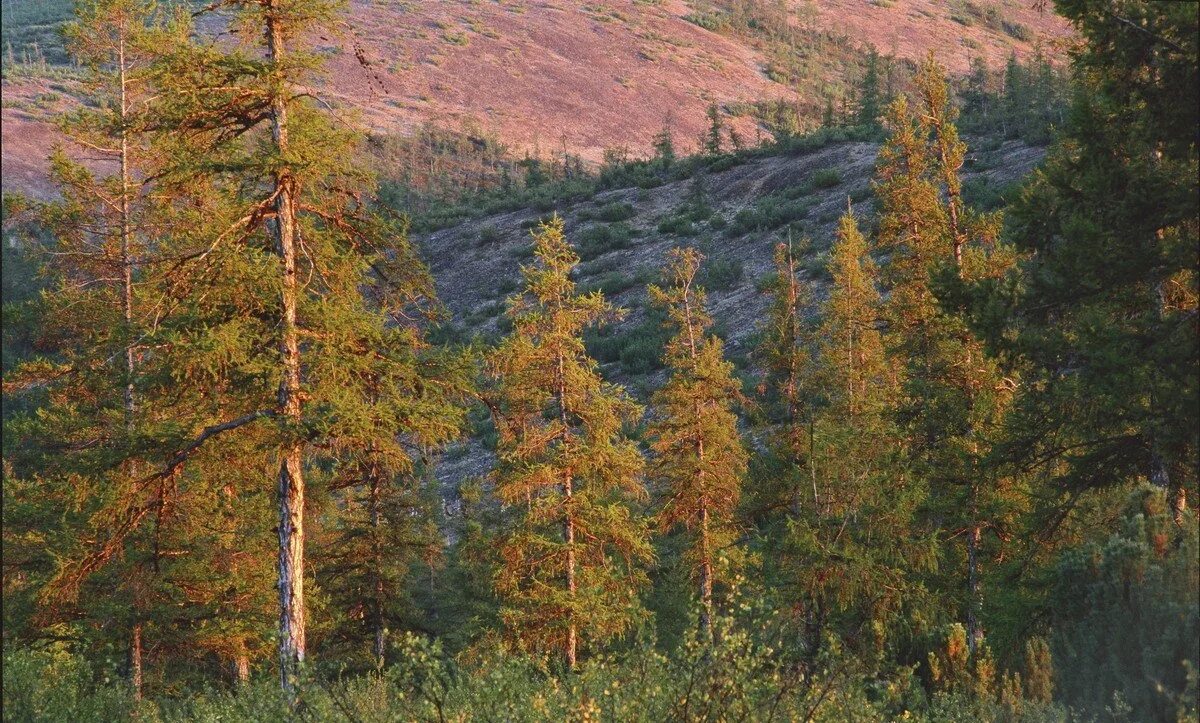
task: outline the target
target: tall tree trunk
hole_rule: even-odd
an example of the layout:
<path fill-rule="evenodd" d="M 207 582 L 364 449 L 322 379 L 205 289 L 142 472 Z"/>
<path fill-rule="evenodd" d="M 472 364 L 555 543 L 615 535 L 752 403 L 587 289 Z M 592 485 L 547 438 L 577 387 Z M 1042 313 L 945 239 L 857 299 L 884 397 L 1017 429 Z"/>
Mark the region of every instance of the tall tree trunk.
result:
<path fill-rule="evenodd" d="M 568 597 L 573 606 L 575 602 L 577 589 L 576 572 L 575 529 L 573 503 L 573 485 L 572 472 L 569 468 L 564 477 L 563 485 L 564 505 L 564 537 L 566 545 L 566 570 Z M 563 427 L 564 443 L 569 439 L 569 419 L 566 405 L 564 359 L 560 351 L 557 357 L 557 401 L 559 406 L 560 418 Z M 578 632 L 574 608 L 569 614 L 565 653 L 569 669 L 574 670 L 577 662 Z"/>
<path fill-rule="evenodd" d="M 574 605 L 577 591 L 576 572 L 575 529 L 572 507 L 573 487 L 571 475 L 569 473 L 564 480 L 564 495 L 568 512 L 565 523 L 565 535 L 567 551 L 567 585 L 570 601 Z M 571 610 L 566 645 L 566 658 L 569 669 L 574 670 L 577 662 L 577 654 L 578 636 L 574 610 Z"/>
<path fill-rule="evenodd" d="M 981 527 L 977 520 L 973 520 L 969 529 L 967 543 L 968 569 L 967 591 L 968 595 L 966 616 L 967 624 L 967 637 L 968 647 L 971 655 L 975 654 L 984 637 L 980 615 L 982 604 L 982 595 L 980 587 L 978 569 L 978 550 L 981 538 Z"/>
<path fill-rule="evenodd" d="M 298 677 L 306 653 L 304 591 L 303 587 L 304 543 L 303 517 L 305 490 L 302 467 L 303 441 L 296 438 L 302 419 L 300 372 L 301 365 L 297 321 L 297 305 L 295 195 L 295 181 L 289 169 L 282 167 L 275 172 L 275 239 L 282 266 L 281 300 L 282 306 L 280 348 L 283 376 L 280 386 L 278 403 L 284 420 L 291 427 L 282 449 L 278 483 L 279 526 L 278 581 L 280 598 L 279 621 L 279 654 L 281 670 L 281 684 L 286 695 L 294 702 L 297 693 Z M 269 61 L 278 69 L 284 58 L 284 39 L 278 0 L 269 0 L 265 19 Z M 273 91 L 271 106 L 273 140 L 281 156 L 285 156 L 288 148 L 288 118 L 287 99 L 283 88 L 277 87 Z"/>
<path fill-rule="evenodd" d="M 374 584 L 373 656 L 378 670 L 384 667 L 385 644 L 384 615 L 383 611 L 384 599 L 384 592 L 382 548 L 380 540 L 381 515 L 380 508 L 381 482 L 377 465 L 373 462 L 370 469 L 370 519 L 372 538 L 372 549 Z"/>
<path fill-rule="evenodd" d="M 699 590 L 701 602 L 700 625 L 705 640 L 711 641 L 712 637 L 713 597 L 713 569 L 709 538 L 709 517 L 707 504 L 701 510 L 701 560 L 699 582 Z"/>
<path fill-rule="evenodd" d="M 133 700 L 138 701 L 142 700 L 143 692 L 143 657 L 142 634 L 143 626 L 141 622 L 137 620 L 132 627 L 129 652 L 130 678 Z"/>
<path fill-rule="evenodd" d="M 129 157 L 128 126 L 129 106 L 127 88 L 127 65 L 125 49 L 125 26 L 119 26 L 117 67 L 119 91 L 120 138 L 119 153 L 121 192 L 119 201 L 120 233 L 121 296 L 124 343 L 124 379 L 123 400 L 124 422 L 127 435 L 132 435 L 135 422 L 135 366 L 133 316 L 133 275 L 131 207 L 131 175 Z M 143 679 L 142 628 L 135 591 L 133 604 L 134 616 L 130 639 L 130 682 L 134 699 L 140 701 L 143 695 L 142 684 Z M 128 470 L 132 479 L 138 474 L 136 461 L 130 461 Z"/>
<path fill-rule="evenodd" d="M 696 427 L 695 441 L 698 464 L 696 484 L 702 492 L 700 536 L 700 562 L 699 591 L 701 603 L 701 611 L 700 624 L 703 636 L 708 641 L 712 640 L 713 594 L 713 568 L 709 529 L 709 510 L 704 475 L 705 451 L 704 436 L 701 424 L 703 412 L 697 400 L 693 406 L 694 423 Z M 698 357 L 696 333 L 691 305 L 691 280 L 690 277 L 683 287 L 683 298 L 689 354 L 694 369 Z M 793 373 L 789 375 L 789 386 L 795 381 L 795 372 L 793 366 Z M 794 273 L 791 277 L 794 283 Z"/>

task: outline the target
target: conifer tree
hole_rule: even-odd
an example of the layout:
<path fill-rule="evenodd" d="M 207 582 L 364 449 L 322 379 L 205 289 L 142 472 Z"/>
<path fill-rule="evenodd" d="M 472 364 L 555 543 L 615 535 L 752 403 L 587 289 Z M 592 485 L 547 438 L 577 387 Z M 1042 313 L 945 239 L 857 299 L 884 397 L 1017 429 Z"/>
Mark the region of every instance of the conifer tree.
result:
<path fill-rule="evenodd" d="M 984 638 L 980 618 L 983 600 L 980 572 L 984 528 L 991 527 L 996 494 L 1004 484 L 990 476 L 982 461 L 1014 387 L 1000 377 L 995 361 L 985 357 L 982 344 L 967 328 L 962 310 L 950 310 L 937 294 L 945 279 L 980 279 L 1001 277 L 1013 262 L 1012 253 L 996 243 L 1000 224 L 997 216 L 975 214 L 963 205 L 959 175 L 966 148 L 958 138 L 943 69 L 930 57 L 922 64 L 914 81 L 918 105 L 914 113 L 903 99 L 894 103 L 889 115 L 890 136 L 880 154 L 877 189 L 881 207 L 879 243 L 890 255 L 887 271 L 890 356 L 901 365 L 904 394 L 898 406 L 899 418 L 907 430 L 908 455 L 930 486 L 929 522 L 953 535 L 962 534 L 965 539 L 966 600 L 963 604 L 969 645 L 973 653 Z"/>
<path fill-rule="evenodd" d="M 129 509 L 149 505 L 158 509 L 156 526 L 162 524 L 164 486 L 145 487 L 138 479 L 148 471 L 144 440 L 164 418 L 156 400 L 143 404 L 142 396 L 158 396 L 164 390 L 144 378 L 137 360 L 144 354 L 146 310 L 159 301 L 152 292 L 142 293 L 142 267 L 162 251 L 153 235 L 164 216 L 150 197 L 159 191 L 151 180 L 164 162 L 150 125 L 156 103 L 150 84 L 157 59 L 179 40 L 151 2 L 140 0 L 93 0 L 78 5 L 76 18 L 65 30 L 68 49 L 89 73 L 84 87 L 93 103 L 62 118 L 59 125 L 71 146 L 53 150 L 50 175 L 61 191 L 61 200 L 40 207 L 39 224 L 51 238 L 40 250 L 51 285 L 41 301 L 41 324 L 56 335 L 41 342 L 58 354 L 29 361 L 6 378 L 6 394 L 38 387 L 49 391 L 46 410 L 9 428 L 24 448 L 7 459 L 19 462 L 16 470 L 44 475 L 22 502 L 61 506 L 66 528 L 82 537 L 101 531 Z M 143 534 L 111 548 L 84 570 L 72 565 L 81 549 L 75 540 L 65 539 L 51 552 L 59 558 L 58 568 L 39 591 L 43 625 L 57 620 L 60 613 L 76 610 L 81 588 L 99 581 L 116 588 L 121 601 L 113 608 L 98 605 L 101 616 L 114 615 L 128 634 L 128 671 L 134 698 L 142 695 L 144 625 L 162 588 L 146 573 L 158 570 L 158 531 L 152 539 Z M 97 160 L 95 172 L 74 159 L 80 150 Z M 117 557 L 125 563 L 103 572 L 98 568 Z M 35 464 L 25 455 L 30 452 L 47 455 Z M 5 515 L 6 531 L 22 523 Z M 80 447 L 67 440 L 91 440 Z"/>
<path fill-rule="evenodd" d="M 789 233 L 788 241 L 777 244 L 774 254 L 775 271 L 766 287 L 771 299 L 755 356 L 764 374 L 757 390 L 766 422 L 770 425 L 769 454 L 756 458 L 755 482 L 751 517 L 764 516 L 759 525 L 765 530 L 773 529 L 775 524 L 799 513 L 810 486 L 814 506 L 819 495 L 807 468 L 814 409 L 815 331 L 808 316 L 813 297 L 810 288 L 798 275 L 799 257 L 808 247 L 808 240 L 793 242 Z M 781 537 L 783 530 L 766 533 L 768 540 Z"/>
<path fill-rule="evenodd" d="M 638 419 L 641 410 L 620 387 L 604 382 L 583 346 L 582 331 L 617 315 L 600 293 L 578 294 L 570 275 L 580 260 L 564 238 L 562 220 L 556 217 L 534 232 L 535 263 L 522 269 L 526 287 L 508 302 L 513 331 L 486 359 L 492 386 L 487 395 L 498 433 L 495 493 L 513 517 L 500 548 L 501 563 L 495 582 L 503 620 L 518 644 L 539 651 L 557 651 L 572 669 L 584 644 L 597 644 L 628 629 L 634 623 L 639 603 L 637 592 L 647 580 L 643 567 L 652 556 L 645 521 L 630 506 L 646 497 L 642 482 L 643 460 L 635 444 L 624 435 L 623 426 Z"/>
<path fill-rule="evenodd" d="M 823 308 L 822 319 L 816 335 L 819 340 L 820 374 L 825 392 L 827 409 L 836 417 L 852 418 L 880 414 L 887 410 L 891 402 L 888 384 L 890 380 L 880 327 L 882 302 L 877 286 L 878 271 L 854 215 L 849 210 L 840 220 L 830 259 L 831 289 Z"/>
<path fill-rule="evenodd" d="M 880 58 L 877 50 L 873 46 L 868 54 L 865 72 L 861 81 L 859 96 L 859 106 L 856 124 L 873 128 L 879 128 L 879 118 L 881 114 L 880 85 L 879 72 Z"/>
<path fill-rule="evenodd" d="M 714 604 L 714 585 L 729 576 L 727 550 L 737 539 L 735 516 L 748 457 L 737 428 L 737 417 L 730 407 L 740 396 L 740 383 L 733 375 L 733 365 L 724 359 L 722 341 L 710 333 L 711 320 L 706 311 L 706 294 L 696 281 L 703 256 L 691 247 L 671 250 L 667 273 L 671 284 L 668 288 L 649 287 L 650 300 L 665 309 L 675 334 L 667 343 L 664 356 L 671 376 L 663 388 L 656 392 L 652 401 L 656 418 L 650 428 L 654 458 L 652 473 L 665 498 L 658 520 L 665 529 L 683 525 L 690 537 L 685 558 L 694 569 L 702 609 L 700 623 L 703 633 L 710 637 Z"/>
<path fill-rule="evenodd" d="M 714 102 L 709 105 L 706 111 L 706 116 L 709 122 L 709 126 L 702 140 L 702 147 L 705 153 L 712 155 L 718 155 L 722 153 L 723 147 L 723 134 L 725 125 L 720 114 L 720 107 Z"/>
<path fill-rule="evenodd" d="M 436 381 L 425 357 L 421 320 L 433 306 L 432 282 L 407 237 L 403 221 L 377 214 L 368 203 L 373 181 L 354 163 L 361 134 L 339 121 L 304 88 L 321 64 L 303 45 L 315 29 L 335 23 L 338 4 L 319 0 L 241 0 L 211 7 L 242 34 L 243 48 L 196 44 L 173 56 L 162 74 L 162 90 L 174 99 L 166 119 L 195 150 L 171 169 L 171 178 L 209 177 L 210 192 L 190 200 L 206 212 L 188 233 L 195 250 L 184 257 L 179 288 L 172 290 L 188 313 L 164 321 L 165 331 L 187 342 L 175 346 L 181 369 L 210 376 L 224 393 L 199 409 L 210 421 L 186 452 L 194 451 L 217 436 L 256 436 L 260 452 L 277 461 L 279 660 L 282 686 L 294 702 L 299 672 L 306 658 L 305 547 L 306 474 L 338 463 L 376 465 L 383 475 L 405 467 L 404 440 L 437 444 L 448 436 L 458 413 L 446 407 L 459 385 L 450 378 Z M 318 487 L 311 508 L 327 495 Z"/>
<path fill-rule="evenodd" d="M 898 436 L 889 414 L 895 398 L 894 380 L 886 358 L 879 324 L 882 304 L 877 286 L 877 270 L 853 215 L 848 212 L 841 218 L 830 261 L 831 287 L 816 333 L 819 353 L 813 375 L 821 392 L 813 426 L 809 471 L 821 490 L 820 501 L 793 520 L 785 549 L 790 585 L 798 588 L 812 612 L 809 646 L 820 646 L 821 627 L 828 616 L 847 640 L 872 641 L 866 652 L 874 655 L 883 642 L 889 615 L 916 602 L 908 572 L 927 563 L 914 543 L 911 514 L 918 497 L 896 454 Z"/>
<path fill-rule="evenodd" d="M 1030 379 L 1012 424 L 1008 454 L 1052 477 L 1055 491 L 1074 504 L 1081 493 L 1145 479 L 1167 491 L 1177 524 L 1185 523 L 1188 495 L 1195 495 L 1200 461 L 1197 318 L 1200 197 L 1195 186 L 1198 160 L 1195 130 L 1199 121 L 1196 8 L 1178 4 L 1055 2 L 1086 42 L 1072 62 L 1079 85 L 1063 136 L 1010 212 L 1010 239 L 1027 257 L 1022 261 L 1010 304 L 995 336 L 1003 350 L 1020 358 Z"/>
<path fill-rule="evenodd" d="M 670 117 L 661 129 L 652 140 L 652 146 L 655 152 L 655 157 L 659 162 L 663 169 L 670 169 L 676 160 L 676 153 L 673 136 L 670 124 Z"/>

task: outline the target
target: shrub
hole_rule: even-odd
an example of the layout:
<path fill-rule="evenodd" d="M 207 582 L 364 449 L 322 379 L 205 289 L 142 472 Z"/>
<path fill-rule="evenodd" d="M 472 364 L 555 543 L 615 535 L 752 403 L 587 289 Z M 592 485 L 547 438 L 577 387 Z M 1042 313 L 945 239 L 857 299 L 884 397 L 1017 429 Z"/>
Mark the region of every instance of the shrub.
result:
<path fill-rule="evenodd" d="M 69 654 L 64 650 L 21 650 L 5 650 L 3 657 L 3 712 L 5 721 L 100 721 L 131 720 L 134 708 L 127 687 L 116 680 L 116 670 L 100 675 L 83 658 Z"/>
<path fill-rule="evenodd" d="M 1034 34 L 1028 27 L 1018 22 L 1012 22 L 1005 20 L 1000 22 L 1003 32 L 1013 38 L 1023 42 L 1032 42 L 1034 39 Z"/>
<path fill-rule="evenodd" d="M 812 188 L 825 189 L 835 187 L 843 181 L 838 170 L 833 168 L 826 168 L 814 172 L 810 180 Z"/>
<path fill-rule="evenodd" d="M 497 284 L 495 288 L 494 294 L 498 296 L 505 296 L 515 291 L 518 286 L 517 280 L 511 276 L 502 278 Z"/>
<path fill-rule="evenodd" d="M 486 245 L 495 243 L 499 241 L 501 237 L 499 229 L 493 224 L 486 224 L 479 229 L 479 245 Z"/>
<path fill-rule="evenodd" d="M 547 223 L 551 220 L 552 216 L 537 216 L 525 220 L 520 223 L 520 227 L 526 230 L 533 229 L 543 224 Z"/>
<path fill-rule="evenodd" d="M 681 236 L 691 236 L 696 234 L 697 230 L 690 219 L 685 216 L 671 216 L 663 219 L 658 224 L 657 229 L 659 233 L 676 235 Z"/>
<path fill-rule="evenodd" d="M 763 225 L 763 217 L 761 213 L 753 208 L 743 208 L 737 212 L 725 230 L 726 235 L 732 238 L 740 236 L 757 229 Z"/>
<path fill-rule="evenodd" d="M 1145 485 L 1130 494 L 1119 531 L 1106 540 L 1085 545 L 1064 554 L 1054 578 L 1056 587 L 1046 605 L 1054 614 L 1054 635 L 1051 640 L 1055 687 L 1062 699 L 1089 714 L 1103 716 L 1118 694 L 1141 720 L 1196 720 L 1197 710 L 1197 673 L 1200 669 L 1200 653 L 1194 643 L 1200 635 L 1200 538 L 1195 517 L 1188 514 L 1181 528 L 1174 524 L 1162 490 Z M 1029 657 L 1044 657 L 1044 653 L 1034 650 Z M 1046 662 L 1037 660 L 1035 668 L 1043 668 Z"/>
<path fill-rule="evenodd" d="M 583 230 L 576 235 L 578 252 L 582 260 L 589 261 L 612 251 L 630 247 L 631 229 L 624 223 L 610 225 L 596 225 Z"/>
<path fill-rule="evenodd" d="M 627 220 L 636 215 L 636 211 L 633 206 L 627 203 L 619 202 L 612 202 L 597 209 L 592 215 L 597 220 L 608 222 L 618 222 Z"/>
<path fill-rule="evenodd" d="M 713 291 L 724 291 L 732 288 L 743 277 L 743 262 L 739 259 L 723 259 L 707 258 L 701 270 L 701 281 L 707 289 Z"/>

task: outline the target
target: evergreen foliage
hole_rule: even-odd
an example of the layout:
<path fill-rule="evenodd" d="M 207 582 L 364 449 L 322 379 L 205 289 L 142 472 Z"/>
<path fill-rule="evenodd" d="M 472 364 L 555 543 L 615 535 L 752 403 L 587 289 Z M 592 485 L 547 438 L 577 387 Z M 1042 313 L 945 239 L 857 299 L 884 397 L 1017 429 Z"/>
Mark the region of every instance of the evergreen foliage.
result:
<path fill-rule="evenodd" d="M 678 248 L 671 250 L 667 272 L 669 287 L 650 286 L 651 301 L 665 308 L 675 334 L 665 345 L 665 359 L 671 378 L 651 399 L 658 415 L 649 428 L 653 458 L 652 476 L 661 488 L 664 500 L 658 519 L 665 530 L 679 525 L 687 530 L 689 539 L 684 557 L 698 583 L 702 628 L 708 635 L 715 606 L 714 587 L 730 580 L 734 571 L 731 552 L 738 536 L 735 516 L 747 460 L 732 405 L 740 395 L 740 384 L 733 375 L 733 365 L 724 359 L 722 341 L 709 333 L 712 322 L 706 311 L 706 294 L 696 281 L 703 256 L 692 248 Z"/>
<path fill-rule="evenodd" d="M 498 462 L 494 481 L 497 498 L 509 508 L 511 519 L 500 541 L 496 591 L 502 602 L 501 616 L 517 648 L 562 654 L 568 667 L 575 667 L 581 647 L 599 645 L 631 628 L 640 605 L 637 593 L 646 581 L 644 566 L 651 558 L 646 522 L 630 506 L 645 499 L 642 455 L 623 431 L 642 411 L 621 388 L 603 381 L 583 345 L 583 330 L 619 314 L 598 291 L 581 296 L 570 276 L 580 259 L 564 238 L 562 221 L 556 216 L 533 232 L 534 263 L 522 269 L 526 287 L 508 302 L 513 330 L 487 358 L 487 374 L 491 381 L 486 395 L 498 431 Z"/>
<path fill-rule="evenodd" d="M 573 157 L 504 160 L 485 142 L 473 192 L 454 170 L 411 173 L 379 202 L 353 115 L 313 94 L 322 55 L 309 44 L 341 24 L 337 0 L 229 0 L 193 9 L 141 0 L 85 0 L 64 36 L 85 80 L 87 102 L 60 121 L 67 145 L 51 154 L 55 199 L 4 198 L 3 624 L 5 720 L 916 720 L 941 721 L 1196 720 L 1200 586 L 1196 508 L 1200 392 L 1197 14 L 1183 4 L 1057 0 L 1080 36 L 1069 76 L 1040 54 L 997 75 L 974 60 L 957 105 L 944 69 L 930 55 L 899 95 L 894 58 L 866 54 L 856 105 L 836 88 L 822 91 L 828 128 L 808 137 L 786 102 L 759 105 L 779 122 L 776 143 L 747 151 L 714 102 L 699 155 L 679 158 L 665 126 L 648 161 L 614 150 L 594 177 Z M 506 336 L 471 342 L 435 300 L 433 280 L 393 203 L 425 206 L 427 227 L 488 209 L 534 208 L 521 286 L 503 276 L 485 284 L 494 301 L 468 313 Z M 792 234 L 814 208 L 812 190 L 851 184 L 835 167 L 811 171 L 804 186 L 776 187 L 728 221 L 714 209 L 711 171 L 771 153 L 785 156 L 832 141 L 880 139 L 871 215 L 847 208 L 819 256 Z M 962 180 L 974 162 L 958 131 L 1054 143 L 1003 219 L 988 194 Z M 754 0 L 696 5 L 693 22 L 783 44 L 818 37 L 804 8 Z M 596 190 L 691 178 L 686 198 L 658 218 L 658 232 L 698 237 L 698 246 L 622 269 L 646 234 L 627 193 L 594 200 Z M 773 269 L 751 300 L 733 283 L 755 267 L 746 232 L 778 230 Z M 715 327 L 710 312 L 748 302 L 762 313 L 753 330 Z M 967 1 L 954 16 L 1017 37 L 1025 30 Z M 576 249 L 552 208 L 587 200 Z M 457 142 L 424 129 L 413 142 L 434 157 Z M 772 55 L 770 73 L 800 80 L 801 60 Z M 482 246 L 504 242 L 500 222 L 479 232 Z M 632 324 L 614 328 L 627 315 L 604 295 L 630 299 Z M 1075 84 L 1069 114 L 1060 103 L 1067 78 Z M 648 409 L 613 380 L 629 379 Z"/>

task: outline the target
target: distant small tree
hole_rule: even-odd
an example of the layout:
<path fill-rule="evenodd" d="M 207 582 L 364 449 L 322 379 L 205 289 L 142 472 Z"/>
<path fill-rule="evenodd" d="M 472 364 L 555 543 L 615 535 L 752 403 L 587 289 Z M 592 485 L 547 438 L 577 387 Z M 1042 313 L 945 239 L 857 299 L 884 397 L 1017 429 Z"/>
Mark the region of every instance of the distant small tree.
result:
<path fill-rule="evenodd" d="M 669 123 L 665 123 L 660 130 L 654 137 L 652 141 L 652 146 L 655 153 L 655 158 L 661 165 L 665 169 L 669 169 L 674 163 L 676 159 L 676 154 L 672 131 Z"/>
<path fill-rule="evenodd" d="M 709 105 L 706 111 L 706 116 L 709 122 L 709 126 L 703 140 L 703 147 L 705 152 L 710 155 L 718 155 L 722 153 L 723 147 L 723 140 L 724 123 L 722 119 L 719 106 L 714 102 Z"/>
<path fill-rule="evenodd" d="M 860 84 L 859 95 L 859 107 L 857 124 L 877 129 L 879 125 L 879 117 L 881 113 L 880 85 L 879 72 L 880 59 L 877 51 L 873 46 L 868 54 L 866 68 Z"/>

